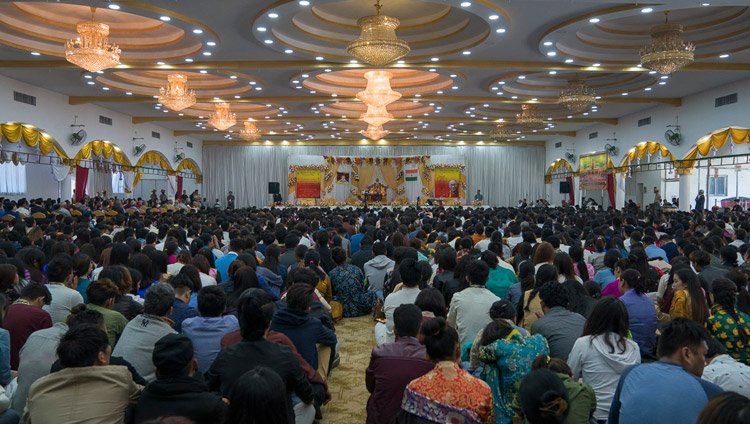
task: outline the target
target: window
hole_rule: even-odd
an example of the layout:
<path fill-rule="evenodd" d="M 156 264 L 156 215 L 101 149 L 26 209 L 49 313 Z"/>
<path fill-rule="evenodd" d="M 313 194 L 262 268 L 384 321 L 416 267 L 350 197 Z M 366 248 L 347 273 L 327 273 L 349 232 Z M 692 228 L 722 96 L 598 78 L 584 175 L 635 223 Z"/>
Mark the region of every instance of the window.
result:
<path fill-rule="evenodd" d="M 113 193 L 125 193 L 125 189 L 124 180 L 123 174 L 121 172 L 117 172 L 112 174 L 112 187 Z"/>
<path fill-rule="evenodd" d="M 14 165 L 12 162 L 0 163 L 0 193 L 5 194 L 22 194 L 26 192 L 26 175 L 25 164 Z"/>
<path fill-rule="evenodd" d="M 711 176 L 709 179 L 709 195 L 722 196 L 727 196 L 727 176 Z"/>

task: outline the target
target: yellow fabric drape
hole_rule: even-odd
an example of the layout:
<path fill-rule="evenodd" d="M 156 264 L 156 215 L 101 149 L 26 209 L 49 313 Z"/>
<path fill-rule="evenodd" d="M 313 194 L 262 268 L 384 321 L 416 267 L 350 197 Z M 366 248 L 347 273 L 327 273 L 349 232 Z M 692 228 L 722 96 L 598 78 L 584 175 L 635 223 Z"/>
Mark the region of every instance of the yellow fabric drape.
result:
<path fill-rule="evenodd" d="M 195 175 L 197 184 L 202 183 L 203 176 L 197 164 L 194 159 L 188 158 L 184 158 L 178 165 L 175 171 L 177 172 L 190 171 Z"/>
<path fill-rule="evenodd" d="M 365 189 L 366 187 L 372 183 L 372 179 L 374 175 L 375 171 L 375 165 L 363 162 L 360 167 L 358 188 L 360 191 Z"/>
<path fill-rule="evenodd" d="M 549 185 L 552 181 L 552 174 L 559 169 L 570 172 L 574 174 L 576 173 L 568 161 L 562 158 L 559 158 L 552 162 L 545 175 L 545 183 Z"/>
<path fill-rule="evenodd" d="M 388 161 L 390 162 L 386 164 L 382 162 L 379 166 L 381 173 L 384 177 L 385 183 L 390 189 L 396 191 L 399 185 L 397 179 L 396 169 L 395 165 L 393 161 Z"/>
<path fill-rule="evenodd" d="M 659 153 L 662 157 L 669 158 L 669 162 L 673 162 L 675 158 L 668 148 L 661 144 L 653 141 L 639 143 L 628 151 L 622 160 L 619 166 L 618 172 L 626 172 L 629 165 L 638 159 L 642 159 L 648 154 L 653 155 Z"/>
<path fill-rule="evenodd" d="M 397 195 L 398 193 L 399 195 L 398 190 L 403 190 L 403 186 L 405 181 L 405 176 L 403 170 L 403 162 L 402 162 L 397 165 L 396 171 L 397 175 Z"/>
<path fill-rule="evenodd" d="M 135 166 L 138 168 L 148 164 L 158 165 L 162 170 L 166 170 L 168 175 L 175 175 L 176 173 L 169 163 L 169 161 L 163 153 L 154 150 L 146 152 L 140 157 Z M 133 182 L 133 187 L 136 187 L 139 183 L 144 172 L 137 172 Z"/>
<path fill-rule="evenodd" d="M 28 147 L 38 147 L 40 151 L 43 155 L 47 155 L 54 150 L 61 159 L 69 159 L 69 157 L 62 149 L 58 142 L 50 135 L 33 126 L 20 123 L 4 123 L 0 125 L 0 131 L 3 137 L 12 143 L 16 143 L 22 138 Z"/>
<path fill-rule="evenodd" d="M 718 149 L 724 146 L 730 136 L 733 144 L 737 145 L 746 143 L 750 143 L 750 129 L 731 127 L 724 130 L 704 136 L 689 150 L 682 160 L 687 162 L 680 163 L 679 168 L 690 169 L 694 167 L 699 154 L 706 157 L 711 151 L 714 146 Z"/>
<path fill-rule="evenodd" d="M 417 164 L 420 179 L 422 183 L 423 188 L 422 193 L 426 196 L 433 196 L 434 190 L 434 170 L 427 170 L 424 162 L 420 161 Z M 427 174 L 428 178 L 425 178 L 425 174 Z"/>
<path fill-rule="evenodd" d="M 112 143 L 101 140 L 95 140 L 84 145 L 74 158 L 74 164 L 79 165 L 81 160 L 87 160 L 94 156 L 102 156 L 105 158 L 112 158 L 113 162 L 123 165 L 123 171 L 132 171 L 132 164 L 120 147 Z"/>
<path fill-rule="evenodd" d="M 336 173 L 339 167 L 339 163 L 327 163 L 325 171 L 321 173 L 321 198 L 325 197 L 328 193 L 327 189 L 335 183 Z M 325 176 L 330 174 L 331 178 L 326 182 L 325 180 Z"/>
<path fill-rule="evenodd" d="M 290 171 L 288 175 L 288 195 L 291 195 L 296 192 L 296 173 L 292 171 Z"/>

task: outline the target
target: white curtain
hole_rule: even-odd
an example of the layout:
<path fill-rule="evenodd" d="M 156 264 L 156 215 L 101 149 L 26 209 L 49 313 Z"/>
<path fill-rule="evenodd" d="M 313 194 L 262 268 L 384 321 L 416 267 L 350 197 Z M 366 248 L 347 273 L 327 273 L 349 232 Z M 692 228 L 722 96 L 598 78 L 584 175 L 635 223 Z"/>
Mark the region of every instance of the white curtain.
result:
<path fill-rule="evenodd" d="M 11 162 L 4 163 L 0 163 L 0 193 L 5 194 L 22 194 L 26 192 L 26 165 L 20 163 L 16 166 Z"/>
<path fill-rule="evenodd" d="M 123 177 L 123 181 L 124 189 L 129 191 L 132 193 L 133 189 L 133 185 L 135 174 L 134 172 L 130 171 L 122 171 L 121 173 Z"/>
<path fill-rule="evenodd" d="M 70 173 L 71 166 L 65 165 L 59 165 L 53 164 L 51 165 L 53 176 L 56 182 L 60 182 L 67 178 Z"/>
<path fill-rule="evenodd" d="M 177 176 L 166 176 L 167 184 L 167 189 L 166 194 L 168 199 L 174 199 L 175 197 L 176 192 L 177 188 Z"/>
<path fill-rule="evenodd" d="M 105 190 L 109 196 L 113 193 L 112 181 L 112 174 L 108 172 L 100 172 L 93 168 L 90 168 L 86 188 L 86 194 L 92 197 L 98 193 L 102 194 Z"/>
<path fill-rule="evenodd" d="M 455 157 L 462 156 L 466 164 L 467 184 L 467 201 L 471 202 L 478 188 L 483 192 L 485 204 L 493 206 L 514 206 L 520 198 L 535 199 L 545 197 L 545 150 L 542 146 L 337 146 L 205 146 L 203 150 L 204 179 L 202 187 L 206 197 L 224 199 L 230 189 L 235 194 L 237 207 L 264 206 L 272 200 L 267 193 L 267 182 L 280 182 L 283 197 L 287 191 L 288 161 L 290 156 L 298 155 L 369 156 L 446 155 Z M 418 183 L 405 183 L 408 190 Z"/>

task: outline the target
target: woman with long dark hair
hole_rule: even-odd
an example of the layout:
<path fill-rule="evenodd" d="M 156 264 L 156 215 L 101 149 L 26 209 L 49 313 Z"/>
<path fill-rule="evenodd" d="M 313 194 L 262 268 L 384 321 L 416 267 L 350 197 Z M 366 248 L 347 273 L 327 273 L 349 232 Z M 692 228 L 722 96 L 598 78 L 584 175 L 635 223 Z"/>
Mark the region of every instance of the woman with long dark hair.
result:
<path fill-rule="evenodd" d="M 673 279 L 672 288 L 674 289 L 674 293 L 669 313 L 672 318 L 686 318 L 694 321 L 703 326 L 710 313 L 704 293 L 697 276 L 689 267 L 682 267 L 670 275 Z"/>
<path fill-rule="evenodd" d="M 710 296 L 713 304 L 712 311 L 713 315 L 706 320 L 706 326 L 714 337 L 726 348 L 727 352 L 738 361 L 750 366 L 750 316 L 740 311 L 736 310 L 737 288 L 733 282 L 725 278 L 718 278 L 712 282 Z"/>
<path fill-rule="evenodd" d="M 584 257 L 584 252 L 582 248 L 578 245 L 572 245 L 569 250 L 568 253 L 570 257 L 574 264 L 574 271 L 577 276 L 584 282 L 593 279 L 595 275 L 595 271 L 593 265 L 585 262 Z"/>
<path fill-rule="evenodd" d="M 329 277 L 320 265 L 320 256 L 317 250 L 311 249 L 305 253 L 304 261 L 305 267 L 312 269 L 318 277 L 318 283 L 316 288 L 328 303 L 332 302 L 333 290 Z"/>
<path fill-rule="evenodd" d="M 485 285 L 486 288 L 501 299 L 505 299 L 508 288 L 512 285 L 515 284 L 518 280 L 514 272 L 507 268 L 498 265 L 500 260 L 492 251 L 485 251 L 480 255 L 480 260 L 486 263 L 490 270 L 488 280 Z"/>
<path fill-rule="evenodd" d="M 571 368 L 576 379 L 581 378 L 595 390 L 597 401 L 597 407 L 594 417 L 598 420 L 606 420 L 619 379 L 626 367 L 640 363 L 641 359 L 638 344 L 628 339 L 629 325 L 629 317 L 627 309 L 620 300 L 611 295 L 600 300 L 591 312 L 584 325 L 583 336 L 577 339 L 569 355 L 567 362 Z"/>
<path fill-rule="evenodd" d="M 629 326 L 633 339 L 639 346 L 642 357 L 653 354 L 656 344 L 657 315 L 653 300 L 645 294 L 647 285 L 646 280 L 636 269 L 629 269 L 622 272 L 619 281 L 619 286 L 621 294 L 620 299 L 627 308 L 629 317 Z"/>
<path fill-rule="evenodd" d="M 518 305 L 516 318 L 519 326 L 531 332 L 531 325 L 543 315 L 541 304 L 541 300 L 538 295 L 539 291 L 544 284 L 551 281 L 557 282 L 559 277 L 556 269 L 553 265 L 547 264 L 543 264 L 537 271 L 535 278 L 535 284 L 533 289 L 526 291 L 522 300 Z"/>
<path fill-rule="evenodd" d="M 364 274 L 359 267 L 347 263 L 347 258 L 346 253 L 342 247 L 334 247 L 332 251 L 332 259 L 337 266 L 331 271 L 329 275 L 334 294 L 332 299 L 342 304 L 344 317 L 355 317 L 365 315 L 371 313 L 375 300 L 377 296 L 375 292 L 366 290 L 364 283 Z"/>
<path fill-rule="evenodd" d="M 558 280 L 561 283 L 568 280 L 572 280 L 577 281 L 581 284 L 583 284 L 583 280 L 575 274 L 575 266 L 570 256 L 565 253 L 561 252 L 555 254 L 554 263 L 555 266 L 558 270 L 559 275 Z"/>
<path fill-rule="evenodd" d="M 520 265 L 518 268 L 518 272 L 517 277 L 519 281 L 508 288 L 505 299 L 511 301 L 516 308 L 517 308 L 525 292 L 533 289 L 535 282 L 534 270 L 535 269 L 531 261 L 525 260 Z"/>
<path fill-rule="evenodd" d="M 455 249 L 446 244 L 440 246 L 435 256 L 438 267 L 437 275 L 433 278 L 433 287 L 441 292 L 444 297 L 446 305 L 449 305 L 453 295 L 460 290 L 461 285 L 455 271 L 457 264 L 457 254 Z"/>
<path fill-rule="evenodd" d="M 287 273 L 286 267 L 280 264 L 280 248 L 277 244 L 272 244 L 266 247 L 265 256 L 263 261 L 260 266 L 269 270 L 283 279 L 286 277 Z"/>

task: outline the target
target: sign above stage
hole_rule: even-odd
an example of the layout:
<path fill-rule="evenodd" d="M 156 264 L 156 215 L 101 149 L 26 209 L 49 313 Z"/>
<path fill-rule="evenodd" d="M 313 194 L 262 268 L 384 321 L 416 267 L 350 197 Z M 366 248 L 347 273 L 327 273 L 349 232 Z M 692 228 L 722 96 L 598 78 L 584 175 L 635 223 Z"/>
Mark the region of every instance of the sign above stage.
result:
<path fill-rule="evenodd" d="M 609 172 L 608 168 L 609 158 L 608 152 L 603 151 L 601 152 L 596 152 L 580 155 L 579 159 L 580 181 L 580 190 L 606 190 Z"/>

